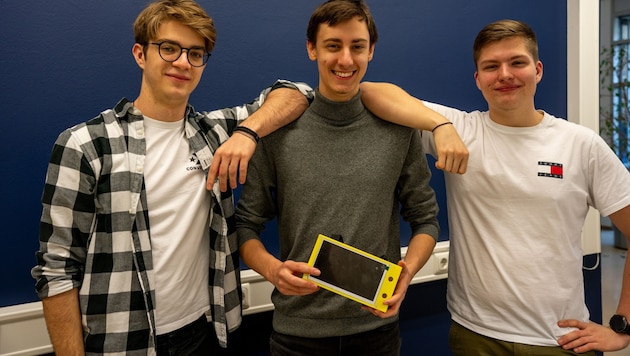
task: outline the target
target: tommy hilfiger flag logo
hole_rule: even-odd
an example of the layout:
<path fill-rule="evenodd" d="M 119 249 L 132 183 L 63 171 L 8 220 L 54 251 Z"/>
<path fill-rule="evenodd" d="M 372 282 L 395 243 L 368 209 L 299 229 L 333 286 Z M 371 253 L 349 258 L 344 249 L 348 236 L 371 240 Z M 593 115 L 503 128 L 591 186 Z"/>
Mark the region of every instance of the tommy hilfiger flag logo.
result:
<path fill-rule="evenodd" d="M 547 177 L 558 178 L 563 179 L 563 164 L 557 163 L 538 161 L 538 176 Z"/>

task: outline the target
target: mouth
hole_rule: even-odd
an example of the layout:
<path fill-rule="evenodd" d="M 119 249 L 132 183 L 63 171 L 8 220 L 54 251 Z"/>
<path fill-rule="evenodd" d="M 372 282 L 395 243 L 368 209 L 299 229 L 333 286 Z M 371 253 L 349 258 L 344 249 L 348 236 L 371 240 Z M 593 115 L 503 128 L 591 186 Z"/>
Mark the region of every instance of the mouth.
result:
<path fill-rule="evenodd" d="M 190 79 L 187 76 L 175 74 L 167 74 L 165 75 L 176 80 L 181 81 L 187 81 Z"/>
<path fill-rule="evenodd" d="M 513 91 L 519 88 L 519 86 L 513 85 L 511 86 L 505 86 L 499 87 L 494 90 L 496 90 L 500 92 L 508 92 Z"/>
<path fill-rule="evenodd" d="M 340 78 L 344 79 L 352 77 L 355 73 L 357 71 L 337 71 L 333 70 L 332 73 L 336 76 Z"/>

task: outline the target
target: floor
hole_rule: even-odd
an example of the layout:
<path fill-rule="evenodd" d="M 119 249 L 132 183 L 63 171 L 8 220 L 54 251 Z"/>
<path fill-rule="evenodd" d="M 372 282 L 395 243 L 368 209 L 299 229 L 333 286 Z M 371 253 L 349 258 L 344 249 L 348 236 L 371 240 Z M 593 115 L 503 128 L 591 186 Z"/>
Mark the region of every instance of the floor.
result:
<path fill-rule="evenodd" d="M 605 325 L 615 311 L 618 302 L 621 286 L 622 274 L 627 253 L 627 250 L 614 247 L 614 239 L 612 230 L 602 230 L 602 250 L 601 257 L 602 279 L 602 314 Z M 630 347 L 625 350 L 605 353 L 605 356 L 630 356 Z"/>

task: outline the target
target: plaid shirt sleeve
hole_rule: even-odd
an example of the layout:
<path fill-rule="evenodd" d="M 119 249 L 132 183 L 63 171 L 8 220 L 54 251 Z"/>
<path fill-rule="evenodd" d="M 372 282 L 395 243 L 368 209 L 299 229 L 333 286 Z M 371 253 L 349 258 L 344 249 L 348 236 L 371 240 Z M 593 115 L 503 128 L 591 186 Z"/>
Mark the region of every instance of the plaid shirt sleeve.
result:
<path fill-rule="evenodd" d="M 71 128 L 62 133 L 54 144 L 46 177 L 46 181 L 42 198 L 43 210 L 40 225 L 40 250 L 36 253 L 38 264 L 32 271 L 33 277 L 37 279 L 36 288 L 40 298 L 52 296 L 80 286 L 87 252 L 87 243 L 95 216 L 95 205 L 92 193 L 95 182 L 95 176 L 73 133 L 76 128 Z"/>
<path fill-rule="evenodd" d="M 153 305 L 151 248 L 149 239 L 146 201 L 142 187 L 142 165 L 144 154 L 144 140 L 140 137 L 142 116 L 129 114 L 132 104 L 123 98 L 114 110 L 105 111 L 95 118 L 65 131 L 59 137 L 53 148 L 42 199 L 43 207 L 40 234 L 40 249 L 37 253 L 38 264 L 32 270 L 39 296 L 44 298 L 75 288 L 80 288 L 79 295 L 86 353 L 119 354 L 129 350 L 153 350 Z"/>

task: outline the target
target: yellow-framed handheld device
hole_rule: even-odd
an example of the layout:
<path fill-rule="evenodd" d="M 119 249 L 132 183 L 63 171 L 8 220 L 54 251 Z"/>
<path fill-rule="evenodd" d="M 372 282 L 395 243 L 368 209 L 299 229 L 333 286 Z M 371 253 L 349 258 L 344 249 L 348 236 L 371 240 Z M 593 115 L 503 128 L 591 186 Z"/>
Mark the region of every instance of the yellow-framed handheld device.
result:
<path fill-rule="evenodd" d="M 304 273 L 303 278 L 312 281 L 321 287 L 337 294 L 386 313 L 388 306 L 382 302 L 392 296 L 398 281 L 402 268 L 396 264 L 349 245 L 320 234 L 316 242 L 308 262 L 308 265 L 319 269 L 321 273 L 318 277 Z"/>

